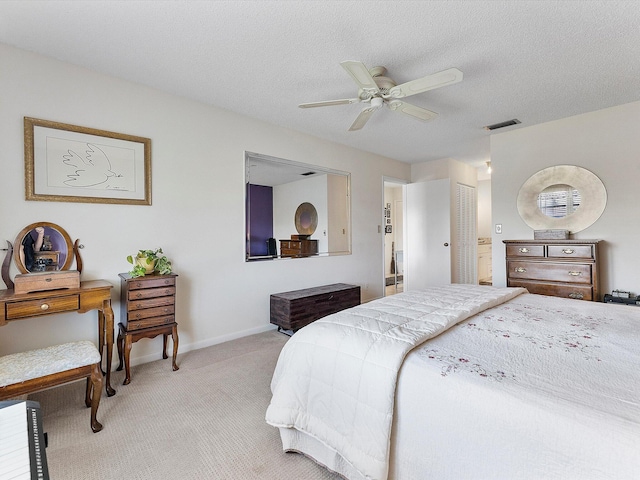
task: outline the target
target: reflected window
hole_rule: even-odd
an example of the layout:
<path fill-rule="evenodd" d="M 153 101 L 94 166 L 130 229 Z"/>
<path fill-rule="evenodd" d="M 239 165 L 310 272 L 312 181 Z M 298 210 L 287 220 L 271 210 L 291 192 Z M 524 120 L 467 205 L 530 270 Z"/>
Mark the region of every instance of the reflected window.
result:
<path fill-rule="evenodd" d="M 581 203 L 581 196 L 579 191 L 570 185 L 562 184 L 555 184 L 546 188 L 538 195 L 537 202 L 538 207 L 542 213 L 551 218 L 563 218 L 575 212 L 579 207 Z"/>

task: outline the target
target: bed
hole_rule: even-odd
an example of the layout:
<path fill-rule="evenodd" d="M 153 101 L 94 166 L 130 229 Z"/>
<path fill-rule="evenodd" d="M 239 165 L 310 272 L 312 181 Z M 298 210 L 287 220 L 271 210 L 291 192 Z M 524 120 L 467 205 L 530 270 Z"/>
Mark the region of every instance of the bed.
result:
<path fill-rule="evenodd" d="M 525 289 L 464 285 L 451 285 L 386 297 L 321 319 L 295 333 L 282 350 L 271 384 L 273 396 L 266 413 L 266 421 L 279 429 L 284 450 L 302 453 L 350 480 L 377 479 L 635 479 L 640 478 L 640 308 L 528 294 Z"/>

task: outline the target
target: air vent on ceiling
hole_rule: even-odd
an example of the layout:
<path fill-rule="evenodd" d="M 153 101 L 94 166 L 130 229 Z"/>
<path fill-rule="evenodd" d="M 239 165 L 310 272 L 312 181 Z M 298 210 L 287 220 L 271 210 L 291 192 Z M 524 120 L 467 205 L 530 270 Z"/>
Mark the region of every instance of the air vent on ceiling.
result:
<path fill-rule="evenodd" d="M 308 176 L 313 175 L 317 172 L 309 171 L 311 172 L 302 173 L 301 175 L 304 176 Z"/>
<path fill-rule="evenodd" d="M 486 130 L 490 131 L 510 126 L 519 124 L 521 123 L 520 121 L 516 119 L 511 119 L 513 120 L 510 120 L 483 127 Z"/>

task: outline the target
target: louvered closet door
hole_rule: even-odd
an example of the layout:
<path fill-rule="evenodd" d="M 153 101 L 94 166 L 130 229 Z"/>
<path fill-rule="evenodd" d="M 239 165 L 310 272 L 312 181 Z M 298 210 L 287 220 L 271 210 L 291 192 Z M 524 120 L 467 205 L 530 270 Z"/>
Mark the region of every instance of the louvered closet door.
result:
<path fill-rule="evenodd" d="M 475 187 L 468 186 L 457 182 L 456 187 L 456 240 L 454 258 L 454 275 L 453 282 L 464 284 L 477 284 L 477 200 Z"/>

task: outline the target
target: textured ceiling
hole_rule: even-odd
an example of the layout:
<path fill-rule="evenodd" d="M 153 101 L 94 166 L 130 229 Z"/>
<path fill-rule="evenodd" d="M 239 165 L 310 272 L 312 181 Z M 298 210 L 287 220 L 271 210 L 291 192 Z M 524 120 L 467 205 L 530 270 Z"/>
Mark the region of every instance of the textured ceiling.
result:
<path fill-rule="evenodd" d="M 418 162 L 450 157 L 479 166 L 489 159 L 489 133 L 481 127 L 517 117 L 522 123 L 501 132 L 634 101 L 640 100 L 640 2 L 632 1 L 301 1 L 4 1 L 0 2 L 0 42 L 5 43 L 313 135 L 407 162 Z M 345 60 L 361 60 L 367 67 L 386 66 L 390 77 L 401 83 L 452 67 L 464 71 L 463 82 L 410 97 L 407 101 L 441 114 L 436 120 L 424 123 L 384 108 L 376 113 L 362 131 L 346 131 L 363 107 L 357 104 L 307 109 L 297 108 L 298 103 L 356 97 L 358 88 L 339 63 Z"/>

